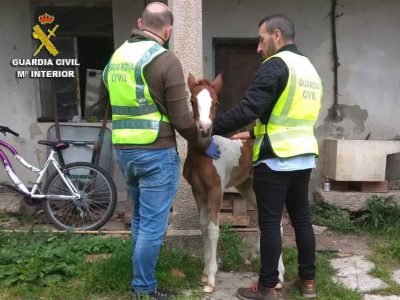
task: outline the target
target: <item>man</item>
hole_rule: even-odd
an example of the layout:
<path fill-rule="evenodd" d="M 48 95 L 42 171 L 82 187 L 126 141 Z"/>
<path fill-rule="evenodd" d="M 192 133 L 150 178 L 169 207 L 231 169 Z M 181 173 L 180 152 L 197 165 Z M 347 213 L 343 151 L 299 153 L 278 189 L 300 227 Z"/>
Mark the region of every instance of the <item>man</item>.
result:
<path fill-rule="evenodd" d="M 285 203 L 295 231 L 298 254 L 298 279 L 295 284 L 306 298 L 316 298 L 315 277 L 315 238 L 310 220 L 308 196 L 308 187 L 311 169 L 315 167 L 315 157 L 318 153 L 318 147 L 313 130 L 321 106 L 322 90 L 321 80 L 311 62 L 298 51 L 294 41 L 294 26 L 291 20 L 283 15 L 274 15 L 261 20 L 259 24 L 259 42 L 257 50 L 265 59 L 257 71 L 253 82 L 246 92 L 244 97 L 239 104 L 215 120 L 213 134 L 224 134 L 238 129 L 256 120 L 256 125 L 252 133 L 239 133 L 232 138 L 246 138 L 255 137 L 253 153 L 254 171 L 254 188 L 257 200 L 259 225 L 261 233 L 260 242 L 261 265 L 259 280 L 252 288 L 239 288 L 236 295 L 242 299 L 270 300 L 279 298 L 279 294 L 274 288 L 278 282 L 278 262 L 282 247 L 281 241 L 280 226 L 283 210 Z"/>
<path fill-rule="evenodd" d="M 148 295 L 152 299 L 169 299 L 173 292 L 158 290 L 155 276 L 155 268 L 160 249 L 167 227 L 169 212 L 179 184 L 180 161 L 176 148 L 175 129 L 187 140 L 211 157 L 217 159 L 220 153 L 217 145 L 209 138 L 201 138 L 188 107 L 187 98 L 182 67 L 178 58 L 162 46 L 167 44 L 171 34 L 173 22 L 172 13 L 165 4 L 154 2 L 146 6 L 138 22 L 138 29 L 132 29 L 131 38 L 116 50 L 103 73 L 103 79 L 109 91 L 112 110 L 112 141 L 116 151 L 117 160 L 127 184 L 132 203 L 132 215 L 131 226 L 133 246 L 133 253 L 132 257 L 133 269 L 132 291 L 134 296 Z"/>

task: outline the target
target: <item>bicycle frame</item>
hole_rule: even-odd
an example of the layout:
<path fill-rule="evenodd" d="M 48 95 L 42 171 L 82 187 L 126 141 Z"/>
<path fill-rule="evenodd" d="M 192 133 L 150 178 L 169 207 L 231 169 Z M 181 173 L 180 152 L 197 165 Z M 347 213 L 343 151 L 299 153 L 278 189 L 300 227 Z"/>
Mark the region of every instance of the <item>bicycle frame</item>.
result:
<path fill-rule="evenodd" d="M 70 200 L 79 199 L 80 196 L 71 180 L 64 174 L 60 165 L 55 158 L 56 151 L 52 149 L 49 155 L 43 168 L 39 169 L 35 167 L 30 164 L 19 155 L 16 149 L 9 144 L 0 139 L 0 145 L 4 147 L 11 152 L 12 155 L 27 169 L 33 172 L 38 174 L 34 185 L 30 191 L 27 187 L 19 178 L 16 174 L 13 169 L 10 161 L 7 156 L 1 148 L 0 151 L 0 158 L 3 164 L 5 170 L 8 174 L 10 178 L 16 186 L 21 193 L 25 195 L 35 199 L 39 199 L 50 198 L 58 200 Z M 43 179 L 44 175 L 51 163 L 59 174 L 71 193 L 71 195 L 45 195 L 40 192 L 39 186 Z"/>

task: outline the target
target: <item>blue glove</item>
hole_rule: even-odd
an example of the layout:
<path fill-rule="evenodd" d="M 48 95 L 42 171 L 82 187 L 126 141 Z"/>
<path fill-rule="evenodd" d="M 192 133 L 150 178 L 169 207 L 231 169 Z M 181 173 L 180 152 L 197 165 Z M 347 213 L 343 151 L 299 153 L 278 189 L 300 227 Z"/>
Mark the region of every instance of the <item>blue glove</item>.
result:
<path fill-rule="evenodd" d="M 214 159 L 216 159 L 216 160 L 220 158 L 221 153 L 219 149 L 219 147 L 213 140 L 213 138 L 211 138 L 211 142 L 207 149 L 205 150 L 205 154 Z"/>

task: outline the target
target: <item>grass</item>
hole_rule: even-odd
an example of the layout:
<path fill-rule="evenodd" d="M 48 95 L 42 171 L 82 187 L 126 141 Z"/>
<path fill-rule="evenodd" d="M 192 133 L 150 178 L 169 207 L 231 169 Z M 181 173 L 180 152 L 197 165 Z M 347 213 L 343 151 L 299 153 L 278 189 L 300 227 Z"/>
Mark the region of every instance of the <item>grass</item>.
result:
<path fill-rule="evenodd" d="M 83 236 L 71 234 L 54 234 L 42 232 L 8 233 L 0 231 L 0 300 L 27 299 L 87 300 L 102 299 L 130 299 L 131 263 L 131 241 L 126 238 L 107 238 L 101 235 L 91 236 Z M 372 199 L 367 214 L 356 217 L 329 207 L 313 207 L 313 221 L 319 220 L 339 232 L 354 233 L 370 233 L 381 238 L 373 247 L 374 254 L 369 258 L 377 265 L 371 274 L 385 281 L 390 287 L 377 292 L 383 294 L 393 294 L 400 295 L 400 287 L 390 278 L 393 267 L 400 265 L 400 240 L 392 238 L 394 233 L 386 220 L 394 221 L 392 214 L 397 217 L 396 209 L 385 209 L 389 202 L 381 199 Z M 201 258 L 192 256 L 183 249 L 173 249 L 162 247 L 156 273 L 161 288 L 172 289 L 181 293 L 177 300 L 194 300 L 200 298 L 201 290 L 200 275 L 203 267 Z M 218 250 L 219 266 L 220 271 L 258 271 L 260 267 L 259 259 L 252 261 L 249 267 L 245 265 L 242 255 L 245 245 L 239 235 L 230 226 L 226 225 L 221 228 Z M 317 253 L 317 279 L 319 299 L 334 300 L 362 300 L 361 294 L 347 289 L 331 280 L 334 272 L 329 263 L 332 254 Z M 286 272 L 285 278 L 289 282 L 297 277 L 297 252 L 295 248 L 285 248 L 284 253 Z M 302 299 L 297 290 L 291 289 L 290 296 L 294 299 Z M 183 273 L 185 276 L 173 276 L 172 270 Z M 100 258 L 96 260 L 87 260 L 88 256 Z M 384 213 L 384 219 L 378 213 Z M 0 216 L 0 220 L 6 218 Z"/>
<path fill-rule="evenodd" d="M 317 203 L 311 207 L 312 220 L 313 224 L 327 227 L 331 230 L 336 232 L 345 234 L 352 233 L 364 233 L 371 234 L 382 237 L 397 237 L 400 230 L 400 206 L 392 201 L 391 197 L 385 198 L 374 196 L 368 199 L 366 210 L 359 213 L 352 213 L 342 210 L 336 208 L 324 203 Z"/>
<path fill-rule="evenodd" d="M 232 226 L 228 224 L 224 224 L 221 228 L 220 233 L 220 237 L 218 247 L 218 255 L 221 260 L 218 268 L 222 271 L 241 271 L 245 268 L 244 261 L 242 254 L 244 249 L 244 245 L 241 238 L 237 233 L 232 230 Z"/>
<path fill-rule="evenodd" d="M 14 233 L 0 232 L 0 299 L 64 299 L 84 300 L 93 299 L 130 299 L 130 283 L 132 274 L 131 259 L 131 243 L 129 239 L 117 238 L 106 238 L 102 236 L 81 236 L 70 234 L 54 234 L 42 232 Z M 193 295 L 200 294 L 200 276 L 202 269 L 202 264 L 199 258 L 194 258 L 182 250 L 178 251 L 164 247 L 161 252 L 156 274 L 161 288 L 172 288 L 177 291 L 193 290 Z M 172 267 L 186 275 L 183 278 L 171 275 Z M 93 257 L 97 256 L 101 258 L 92 262 L 86 259 L 89 255 Z M 192 296 L 185 296 L 180 299 L 190 299 Z"/>
<path fill-rule="evenodd" d="M 42 232 L 14 233 L 5 233 L 0 231 L 0 276 L 1 280 L 0 289 L 0 299 L 4 300 L 25 299 L 89 300 L 100 299 L 130 299 L 131 261 L 131 243 L 129 239 L 117 238 L 106 238 L 100 235 L 96 236 L 82 236 L 70 234 L 54 234 Z M 177 300 L 194 300 L 200 298 L 201 290 L 200 275 L 202 271 L 202 260 L 189 254 L 182 249 L 171 249 L 164 246 L 161 251 L 156 273 L 161 288 L 172 289 L 181 293 Z M 238 234 L 228 226 L 224 226 L 221 231 L 219 257 L 221 257 L 220 266 L 224 266 L 225 271 L 243 270 L 251 268 L 257 272 L 259 268 L 259 260 L 253 261 L 250 267 L 244 266 L 243 259 L 238 257 L 243 249 L 243 244 Z M 358 294 L 347 290 L 332 282 L 331 277 L 333 271 L 329 268 L 328 255 L 318 255 L 318 276 L 320 299 L 361 299 Z M 297 277 L 297 253 L 294 248 L 284 249 L 284 258 L 286 269 L 286 279 L 291 280 Z M 172 268 L 181 272 L 186 276 L 182 277 L 171 275 Z M 103 257 L 103 259 L 87 261 L 89 255 Z M 300 299 L 300 295 L 293 292 L 294 299 Z M 189 295 L 184 293 L 190 291 Z"/>
<path fill-rule="evenodd" d="M 354 225 L 354 220 L 352 220 L 350 213 L 346 211 L 341 210 L 324 203 L 317 203 L 311 207 L 311 213 L 312 223 L 318 225 L 327 227 L 331 230 L 337 232 L 345 234 L 354 233 L 360 230 Z"/>
<path fill-rule="evenodd" d="M 395 268 L 399 269 L 400 265 L 400 258 L 397 251 L 400 247 L 400 240 L 395 240 L 391 241 L 383 242 L 381 241 L 373 243 L 373 254 L 368 258 L 375 263 L 374 269 L 370 271 L 370 275 L 371 275 L 380 279 L 387 283 L 389 287 L 387 288 L 376 291 L 377 293 L 382 294 L 391 294 L 400 295 L 400 285 L 395 282 L 392 278 L 392 274 Z"/>

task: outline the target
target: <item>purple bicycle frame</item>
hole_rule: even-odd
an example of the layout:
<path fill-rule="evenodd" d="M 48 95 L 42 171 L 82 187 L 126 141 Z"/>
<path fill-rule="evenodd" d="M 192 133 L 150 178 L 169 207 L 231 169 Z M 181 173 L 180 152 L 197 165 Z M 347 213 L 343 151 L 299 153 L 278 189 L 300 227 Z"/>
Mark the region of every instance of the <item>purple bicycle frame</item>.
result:
<path fill-rule="evenodd" d="M 0 157 L 5 168 L 8 167 L 9 167 L 12 169 L 13 169 L 11 164 L 8 158 L 2 149 L 0 149 Z M 17 157 L 18 155 L 18 153 L 15 148 L 11 146 L 11 145 L 7 143 L 2 140 L 0 140 L 0 145 L 5 147 L 6 148 L 12 153 L 14 157 Z"/>

